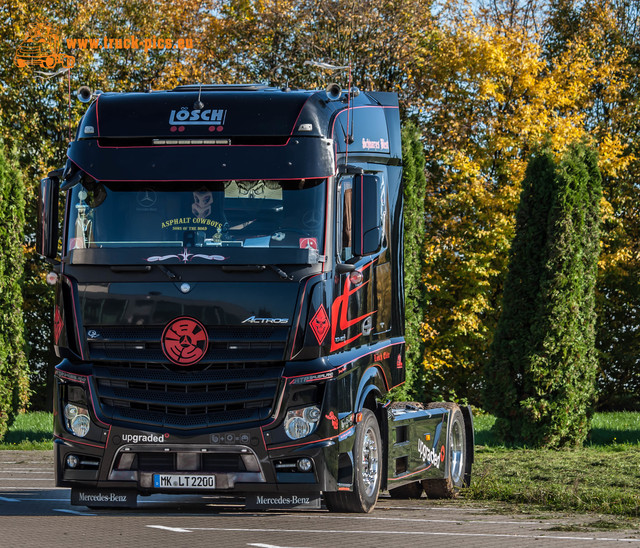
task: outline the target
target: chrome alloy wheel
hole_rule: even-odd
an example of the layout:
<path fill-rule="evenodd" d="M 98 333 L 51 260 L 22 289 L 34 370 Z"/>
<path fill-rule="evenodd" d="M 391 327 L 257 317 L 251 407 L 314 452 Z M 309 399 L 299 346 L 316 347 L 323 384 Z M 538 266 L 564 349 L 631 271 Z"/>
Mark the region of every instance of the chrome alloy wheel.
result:
<path fill-rule="evenodd" d="M 368 427 L 365 433 L 363 441 L 362 460 L 362 478 L 365 490 L 365 494 L 370 497 L 374 495 L 378 487 L 379 463 L 379 450 L 375 432 L 372 427 Z"/>

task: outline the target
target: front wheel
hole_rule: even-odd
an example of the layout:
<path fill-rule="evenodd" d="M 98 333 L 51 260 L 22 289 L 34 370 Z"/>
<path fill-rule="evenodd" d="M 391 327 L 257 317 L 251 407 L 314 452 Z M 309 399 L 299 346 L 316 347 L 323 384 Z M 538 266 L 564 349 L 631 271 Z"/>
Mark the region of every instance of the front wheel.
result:
<path fill-rule="evenodd" d="M 353 491 L 349 492 L 329 492 L 324 494 L 327 508 L 332 512 L 367 513 L 371 511 L 376 504 L 381 480 L 382 450 L 382 443 L 379 426 L 373 412 L 368 409 L 362 409 L 362 420 L 357 424 L 354 445 L 354 455 L 355 465 Z"/>

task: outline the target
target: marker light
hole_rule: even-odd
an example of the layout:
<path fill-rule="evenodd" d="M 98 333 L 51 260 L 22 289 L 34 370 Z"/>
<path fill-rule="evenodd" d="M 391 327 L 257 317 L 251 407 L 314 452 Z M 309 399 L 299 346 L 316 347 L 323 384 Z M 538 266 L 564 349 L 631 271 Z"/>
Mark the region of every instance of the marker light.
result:
<path fill-rule="evenodd" d="M 56 272 L 50 271 L 52 272 L 47 273 L 46 278 L 46 282 L 50 285 L 55 285 L 58 279 L 58 276 Z"/>
<path fill-rule="evenodd" d="M 353 285 L 357 285 L 361 284 L 363 280 L 363 276 L 362 272 L 355 270 L 357 271 L 352 271 L 349 275 L 349 279 L 351 284 Z"/>
<path fill-rule="evenodd" d="M 218 139 L 204 138 L 202 139 L 153 139 L 152 141 L 153 145 L 167 145 L 171 146 L 182 145 L 230 145 L 231 141 L 228 139 Z"/>

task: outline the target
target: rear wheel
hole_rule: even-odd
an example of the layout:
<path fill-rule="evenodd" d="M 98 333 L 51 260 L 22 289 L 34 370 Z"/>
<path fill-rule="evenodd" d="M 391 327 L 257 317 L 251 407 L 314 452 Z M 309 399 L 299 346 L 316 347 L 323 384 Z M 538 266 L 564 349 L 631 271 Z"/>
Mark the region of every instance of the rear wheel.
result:
<path fill-rule="evenodd" d="M 355 463 L 353 491 L 349 492 L 328 492 L 324 494 L 326 507 L 333 512 L 368 513 L 373 509 L 377 500 L 381 480 L 382 444 L 379 427 L 373 412 L 368 409 L 362 409 L 362 420 L 357 424 L 353 451 Z"/>
<path fill-rule="evenodd" d="M 443 408 L 450 410 L 450 418 L 448 426 L 448 446 L 445 453 L 445 479 L 428 479 L 422 481 L 422 485 L 428 497 L 436 499 L 449 498 L 456 496 L 465 483 L 465 469 L 467 457 L 467 449 L 464 417 L 458 405 L 453 403 L 445 402 L 429 403 L 426 409 Z"/>

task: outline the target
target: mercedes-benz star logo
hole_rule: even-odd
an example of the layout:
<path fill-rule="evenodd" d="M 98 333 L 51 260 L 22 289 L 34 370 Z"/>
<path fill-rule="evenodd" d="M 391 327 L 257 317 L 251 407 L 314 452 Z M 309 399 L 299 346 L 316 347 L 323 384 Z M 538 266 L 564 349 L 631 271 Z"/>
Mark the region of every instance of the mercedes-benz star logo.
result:
<path fill-rule="evenodd" d="M 155 205 L 157 199 L 157 195 L 155 191 L 151 189 L 145 189 L 142 191 L 138 192 L 137 197 L 137 201 L 140 206 L 145 208 L 149 208 Z"/>
<path fill-rule="evenodd" d="M 312 210 L 308 210 L 303 214 L 302 221 L 303 226 L 310 229 L 314 229 L 320 227 L 322 220 L 322 216 L 321 218 L 320 212 L 315 209 L 310 209 Z"/>

